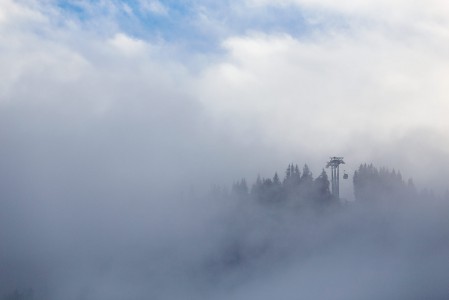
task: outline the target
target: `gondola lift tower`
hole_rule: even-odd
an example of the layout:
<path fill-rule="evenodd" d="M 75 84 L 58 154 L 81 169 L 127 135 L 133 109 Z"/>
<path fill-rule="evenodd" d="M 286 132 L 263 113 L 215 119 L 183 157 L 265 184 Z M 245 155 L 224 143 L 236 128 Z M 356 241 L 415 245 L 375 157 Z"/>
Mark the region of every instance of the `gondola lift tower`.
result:
<path fill-rule="evenodd" d="M 343 162 L 343 157 L 331 157 L 329 162 L 327 163 L 326 168 L 331 168 L 331 182 L 332 196 L 337 199 L 340 199 L 339 194 L 339 165 L 341 164 L 345 164 L 344 160 Z M 347 175 L 346 172 L 344 175 L 344 179 L 347 179 Z"/>

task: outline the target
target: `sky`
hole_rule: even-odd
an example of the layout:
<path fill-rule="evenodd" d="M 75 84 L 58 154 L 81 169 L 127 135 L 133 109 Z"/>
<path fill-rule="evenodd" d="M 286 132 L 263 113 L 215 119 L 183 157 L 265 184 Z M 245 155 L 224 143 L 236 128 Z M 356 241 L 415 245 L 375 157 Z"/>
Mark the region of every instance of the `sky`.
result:
<path fill-rule="evenodd" d="M 446 135 L 449 124 L 447 117 L 448 12 L 449 6 L 443 1 L 410 2 L 406 1 L 271 1 L 254 0 L 221 2 L 202 0 L 178 1 L 61 1 L 3 0 L 0 5 L 1 56 L 0 112 L 2 116 L 3 163 L 7 164 L 21 155 L 37 164 L 50 165 L 35 157 L 56 151 L 53 162 L 70 152 L 79 152 L 96 165 L 118 156 L 125 169 L 150 169 L 161 179 L 166 171 L 160 165 L 176 164 L 181 179 L 190 173 L 193 186 L 206 180 L 206 185 L 242 177 L 271 176 L 274 171 L 282 172 L 290 162 L 310 164 L 313 172 L 318 174 L 330 156 L 345 156 L 347 172 L 353 172 L 360 163 L 366 162 L 401 170 L 405 177 L 413 177 L 418 185 L 444 190 L 445 182 L 437 179 L 449 175 L 444 167 L 448 150 Z"/>
<path fill-rule="evenodd" d="M 34 287 L 43 299 L 146 299 L 149 294 L 158 299 L 178 299 L 187 291 L 196 299 L 271 299 L 280 291 L 286 291 L 285 299 L 296 299 L 298 285 L 290 278 L 303 278 L 300 288 L 312 299 L 325 299 L 329 292 L 313 285 L 324 280 L 339 288 L 336 299 L 359 299 L 367 291 L 371 292 L 363 299 L 411 299 L 409 295 L 423 283 L 429 290 L 447 295 L 447 239 L 447 211 L 421 207 L 397 219 L 363 215 L 336 215 L 332 221 L 308 223 L 286 213 L 276 219 L 250 208 L 198 196 L 216 184 L 229 185 L 244 177 L 252 184 L 258 175 L 271 178 L 276 170 L 281 176 L 289 163 L 308 164 L 316 177 L 332 155 L 345 157 L 343 169 L 351 175 L 362 162 L 401 171 L 404 178 L 412 177 L 418 188 L 432 188 L 440 194 L 447 190 L 449 142 L 449 100 L 449 4 L 442 0 L 415 1 L 397 0 L 256 0 L 118 1 L 0 0 L 0 297 L 14 288 Z M 242 238 L 249 252 L 267 244 L 274 247 L 261 265 L 231 273 L 208 296 L 214 266 L 203 266 L 205 259 L 221 253 L 233 237 Z M 343 182 L 342 196 L 352 200 L 352 179 Z M 368 256 L 369 251 L 387 252 L 385 257 Z M 353 290 L 352 278 L 360 279 L 360 290 Z M 254 278 L 246 285 L 237 285 L 244 278 Z M 374 278 L 384 278 L 374 287 L 370 284 Z M 320 249 L 316 255 L 307 256 L 309 250 Z M 392 248 L 383 238 L 397 241 Z M 411 290 L 400 288 L 405 283 Z"/>

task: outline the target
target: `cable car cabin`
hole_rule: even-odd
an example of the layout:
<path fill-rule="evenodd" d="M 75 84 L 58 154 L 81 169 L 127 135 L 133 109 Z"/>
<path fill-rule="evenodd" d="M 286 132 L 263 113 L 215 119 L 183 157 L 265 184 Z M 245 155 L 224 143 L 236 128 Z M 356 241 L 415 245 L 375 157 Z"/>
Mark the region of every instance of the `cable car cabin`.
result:
<path fill-rule="evenodd" d="M 344 173 L 343 178 L 344 179 L 348 179 L 348 177 L 349 177 L 347 173 Z"/>

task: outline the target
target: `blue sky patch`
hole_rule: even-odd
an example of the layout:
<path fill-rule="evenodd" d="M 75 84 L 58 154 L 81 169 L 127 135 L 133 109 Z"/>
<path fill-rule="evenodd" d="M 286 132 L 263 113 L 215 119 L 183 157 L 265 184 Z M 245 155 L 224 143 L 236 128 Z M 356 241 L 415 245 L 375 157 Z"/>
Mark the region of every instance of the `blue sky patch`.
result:
<path fill-rule="evenodd" d="M 82 22 L 89 22 L 94 20 L 103 19 L 114 22 L 120 30 L 130 35 L 147 40 L 161 40 L 179 45 L 193 51 L 215 51 L 220 45 L 222 40 L 230 36 L 243 35 L 249 32 L 282 33 L 298 36 L 305 34 L 311 29 L 299 7 L 275 7 L 271 6 L 254 8 L 246 7 L 242 4 L 233 4 L 230 0 L 221 2 L 204 0 L 170 1 L 133 0 L 104 2 L 99 0 L 85 1 L 67 1 L 57 0 L 57 5 L 63 13 Z"/>

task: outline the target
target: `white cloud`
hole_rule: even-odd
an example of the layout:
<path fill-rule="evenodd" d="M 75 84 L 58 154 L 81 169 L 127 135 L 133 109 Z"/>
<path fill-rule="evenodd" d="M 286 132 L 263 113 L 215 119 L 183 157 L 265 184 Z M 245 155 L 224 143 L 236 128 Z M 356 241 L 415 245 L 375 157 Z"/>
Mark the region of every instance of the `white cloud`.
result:
<path fill-rule="evenodd" d="M 38 11 L 31 8 L 27 6 L 21 5 L 14 1 L 10 0 L 4 0 L 0 2 L 0 30 L 4 25 L 9 25 L 13 23 L 17 25 L 22 23 L 37 22 L 41 22 L 46 20 L 45 16 L 44 16 Z"/>
<path fill-rule="evenodd" d="M 415 1 L 413 2 L 405 0 L 362 0 L 358 1 L 346 0 L 246 0 L 246 3 L 252 5 L 273 5 L 277 6 L 298 5 L 302 7 L 311 8 L 324 9 L 353 14 L 369 14 L 378 18 L 383 18 L 391 15 L 377 15 L 377 13 L 381 11 L 385 12 L 389 11 L 393 15 L 408 15 L 410 16 L 414 14 L 436 14 L 443 15 L 449 10 L 449 6 L 445 0 L 432 0 L 423 2 Z"/>
<path fill-rule="evenodd" d="M 139 2 L 140 6 L 143 11 L 150 12 L 159 15 L 164 15 L 162 16 L 168 15 L 168 8 L 161 3 L 160 1 L 156 0 L 139 0 Z"/>
<path fill-rule="evenodd" d="M 132 16 L 134 15 L 133 12 L 132 8 L 127 4 L 125 2 L 122 6 L 123 10 L 128 16 Z"/>
<path fill-rule="evenodd" d="M 236 164 L 235 169 L 256 170 L 266 163 L 269 152 L 271 166 L 287 163 L 292 160 L 315 161 L 314 166 L 319 169 L 329 154 L 350 155 L 354 163 L 379 158 L 380 148 L 386 156 L 394 157 L 395 147 L 406 147 L 397 141 L 417 141 L 407 137 L 414 132 L 428 130 L 441 137 L 449 128 L 445 114 L 448 110 L 446 96 L 449 92 L 446 82 L 449 66 L 447 30 L 438 24 L 446 24 L 447 18 L 429 19 L 422 17 L 419 27 L 404 22 L 397 32 L 379 24 L 385 16 L 381 15 L 375 25 L 345 28 L 327 28 L 323 31 L 309 32 L 302 38 L 284 34 L 255 33 L 239 36 L 232 36 L 223 41 L 223 52 L 212 56 L 185 54 L 177 56 L 171 44 L 155 45 L 124 33 L 108 23 L 96 23 L 103 28 L 77 26 L 64 28 L 55 26 L 65 22 L 63 15 L 53 15 L 50 23 L 39 11 L 28 6 L 7 1 L 0 4 L 16 13 L 8 14 L 8 29 L 27 19 L 44 18 L 38 34 L 31 25 L 16 26 L 14 32 L 8 30 L 0 37 L 2 49 L 0 79 L 0 91 L 3 105 L 31 96 L 36 102 L 57 99 L 55 109 L 64 109 L 65 90 L 81 99 L 73 110 L 86 110 L 99 115 L 108 115 L 124 99 L 129 99 L 129 90 L 136 91 L 134 105 L 164 112 L 163 116 L 168 118 L 170 110 L 192 110 L 186 119 L 197 119 L 199 124 L 205 123 L 203 137 L 208 144 L 218 132 L 228 137 L 227 144 L 234 150 L 221 153 L 210 151 L 210 157 L 224 156 L 231 160 L 230 154 L 251 151 L 258 147 L 261 154 L 253 155 L 251 164 Z M 434 138 L 427 143 L 424 135 L 420 135 L 423 147 L 434 153 L 440 148 L 444 154 L 449 147 L 443 138 L 436 147 Z M 410 3 L 410 9 L 399 9 L 403 21 L 413 19 L 420 11 Z M 346 10 L 344 2 L 341 8 L 322 0 L 320 4 L 336 11 Z M 188 135 L 175 135 L 181 150 Z M 406 167 L 412 155 L 407 155 L 396 167 Z M 195 73 L 185 71 L 195 62 L 201 62 L 201 67 L 194 66 Z M 421 155 L 426 151 L 412 148 L 407 151 Z M 435 1 L 430 3 L 434 8 L 427 11 L 436 11 Z M 228 175 L 239 173 L 229 169 Z M 374 8 L 377 4 L 363 2 Z M 180 158 L 185 154 L 172 153 Z M 392 8 L 403 3 L 394 2 Z M 379 4 L 384 10 L 387 4 Z M 163 101 L 164 96 L 171 100 Z M 205 149 L 216 148 L 210 145 Z"/>
<path fill-rule="evenodd" d="M 321 157 L 329 153 L 349 153 L 357 149 L 359 160 L 378 158 L 372 151 L 373 142 L 388 148 L 396 144 L 397 138 L 408 134 L 418 128 L 428 128 L 441 135 L 449 129 L 449 121 L 445 112 L 449 111 L 448 97 L 449 89 L 444 79 L 449 77 L 449 56 L 438 49 L 449 47 L 448 42 L 441 40 L 439 47 L 425 42 L 429 36 L 412 36 L 397 40 L 374 31 L 361 30 L 348 36 L 344 33 L 323 37 L 319 35 L 307 40 L 299 40 L 287 35 L 254 35 L 229 39 L 223 44 L 229 55 L 219 64 L 210 66 L 204 73 L 198 88 L 206 106 L 217 119 L 225 120 L 234 134 L 244 139 L 256 133 L 280 147 L 288 154 L 292 148 L 299 153 L 313 153 Z M 449 149 L 448 141 L 441 140 L 440 148 Z M 401 161 L 400 165 L 413 165 L 413 161 Z M 405 149 L 414 153 L 415 149 Z"/>
<path fill-rule="evenodd" d="M 356 27 L 361 25 L 366 26 L 381 25 L 386 26 L 387 30 L 425 30 L 430 26 L 439 28 L 447 33 L 449 9 L 449 4 L 443 0 L 419 1 L 395 0 L 363 0 L 359 1 L 345 0 L 247 0 L 246 4 L 250 6 L 278 6 L 283 7 L 296 6 L 302 9 L 305 16 L 311 21 L 327 22 L 326 18 L 333 20 L 333 16 L 338 15 L 342 16 L 346 22 L 353 23 Z"/>
<path fill-rule="evenodd" d="M 125 34 L 121 33 L 118 33 L 108 41 L 112 45 L 122 53 L 126 55 L 133 56 L 137 55 L 142 54 L 149 50 L 149 47 L 144 41 L 130 37 Z"/>
<path fill-rule="evenodd" d="M 373 292 L 372 283 L 380 275 L 389 280 L 396 269 L 405 270 L 400 257 L 398 266 L 387 261 L 380 272 L 371 273 L 378 260 L 358 265 L 367 255 L 365 251 L 348 252 L 338 244 L 344 259 L 322 260 L 326 253 L 291 264 L 295 270 L 279 269 L 280 277 L 257 262 L 256 274 L 263 270 L 263 279 L 241 284 L 240 278 L 253 278 L 252 272 L 233 272 L 227 285 L 215 285 L 215 266 L 204 263 L 204 255 L 221 255 L 223 228 L 220 211 L 231 205 L 228 201 L 197 201 L 184 194 L 195 183 L 198 191 L 212 183 L 229 183 L 241 177 L 269 176 L 291 162 L 310 163 L 316 176 L 330 155 L 345 155 L 348 172 L 360 162 L 371 161 L 401 169 L 404 177 L 413 176 L 418 184 L 426 179 L 447 188 L 449 146 L 448 142 L 449 48 L 445 16 L 438 20 L 422 18 L 418 26 L 401 23 L 400 30 L 387 30 L 381 19 L 375 25 L 345 28 L 329 28 L 297 37 L 286 34 L 256 33 L 227 37 L 220 53 L 176 55 L 172 44 L 155 45 L 126 33 L 113 21 L 68 27 L 64 16 L 56 13 L 50 17 L 41 10 L 18 2 L 0 1 L 0 172 L 2 243 L 6 247 L 0 258 L 8 268 L 0 285 L 1 293 L 28 286 L 53 293 L 41 298 L 62 299 L 69 297 L 117 299 L 148 297 L 174 299 L 186 297 L 213 299 L 218 290 L 218 299 L 274 298 L 280 291 L 294 299 L 304 289 L 313 295 L 328 296 L 327 290 L 315 289 L 325 276 L 325 281 L 335 283 L 351 262 L 347 278 L 364 271 L 363 282 Z M 270 222 L 248 234 L 236 226 L 237 237 L 251 240 L 263 233 L 263 250 L 267 244 L 289 245 L 293 237 L 310 237 L 314 242 L 333 241 L 340 228 L 318 222 L 320 226 L 334 228 L 328 236 L 310 234 L 309 227 L 295 216 L 289 231 Z M 353 286 L 342 280 L 337 287 L 341 299 L 346 299 Z M 254 205 L 242 217 L 242 222 L 253 224 Z M 412 20 L 417 10 L 401 10 L 401 20 Z M 196 284 L 202 267 L 209 270 L 200 286 Z M 421 235 L 425 237 L 436 228 L 449 228 L 436 223 Z M 424 268 L 432 274 L 437 260 L 431 260 Z M 416 257 L 424 257 L 418 250 L 401 252 Z M 340 214 L 344 228 L 355 227 Z M 273 227 L 284 238 L 272 240 Z M 322 5 L 337 10 L 331 2 L 320 1 Z M 238 219 L 228 218 L 225 223 L 239 224 Z M 407 273 L 405 283 L 417 283 Z M 433 245 L 442 249 L 438 234 Z M 366 286 L 355 288 L 366 296 Z M 161 196 L 168 191 L 174 194 L 168 199 Z M 304 249 L 303 240 L 293 251 Z M 387 287 L 396 290 L 397 284 L 389 282 Z M 339 262 L 330 271 L 328 262 Z M 400 243 L 404 249 L 412 249 L 409 244 Z M 220 221 L 210 226 L 209 218 Z M 422 268 L 421 263 L 406 266 Z M 435 278 L 448 278 L 444 272 Z M 399 231 L 391 230 L 394 239 Z"/>

